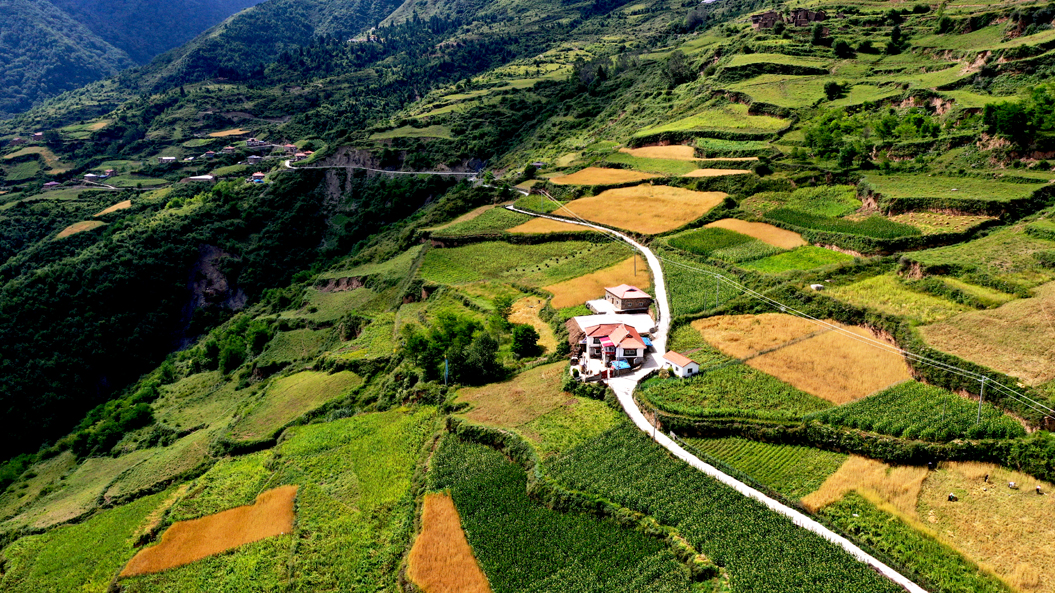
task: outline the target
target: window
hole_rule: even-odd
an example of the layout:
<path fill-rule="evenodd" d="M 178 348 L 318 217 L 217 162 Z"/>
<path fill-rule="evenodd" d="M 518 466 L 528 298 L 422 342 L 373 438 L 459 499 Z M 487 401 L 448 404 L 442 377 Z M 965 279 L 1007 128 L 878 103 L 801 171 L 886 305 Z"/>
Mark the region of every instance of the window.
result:
<path fill-rule="evenodd" d="M 636 350 L 637 349 L 624 349 L 623 353 L 624 355 L 625 356 L 632 357 L 637 355 Z"/>

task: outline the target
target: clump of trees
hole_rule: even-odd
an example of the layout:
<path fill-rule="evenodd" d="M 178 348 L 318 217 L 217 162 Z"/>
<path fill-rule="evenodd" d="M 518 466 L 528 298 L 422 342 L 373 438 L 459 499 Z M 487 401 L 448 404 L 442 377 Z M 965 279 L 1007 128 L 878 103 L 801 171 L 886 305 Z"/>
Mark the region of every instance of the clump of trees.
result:
<path fill-rule="evenodd" d="M 481 323 L 466 316 L 445 312 L 439 314 L 425 327 L 415 324 L 406 324 L 401 331 L 403 356 L 422 369 L 427 381 L 438 381 L 446 378 L 449 382 L 476 385 L 492 382 L 504 377 L 504 370 L 497 360 L 499 345 L 498 340 L 485 330 Z"/>
<path fill-rule="evenodd" d="M 1033 141 L 1037 134 L 1055 130 L 1055 84 L 1048 83 L 1033 87 L 1027 96 L 1018 102 L 1001 102 L 986 105 L 983 112 L 983 123 L 988 133 L 1003 136 L 1021 145 L 1026 145 Z"/>

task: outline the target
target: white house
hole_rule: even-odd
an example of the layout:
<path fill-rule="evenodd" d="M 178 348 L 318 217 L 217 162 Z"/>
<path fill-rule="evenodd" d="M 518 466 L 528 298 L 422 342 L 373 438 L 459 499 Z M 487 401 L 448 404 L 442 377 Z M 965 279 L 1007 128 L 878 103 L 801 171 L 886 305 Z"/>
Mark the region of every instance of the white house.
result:
<path fill-rule="evenodd" d="M 177 162 L 177 158 L 172 156 L 159 156 L 158 159 L 159 164 L 169 164 Z"/>
<path fill-rule="evenodd" d="M 623 360 L 634 366 L 642 362 L 648 346 L 647 339 L 643 338 L 635 328 L 622 323 L 616 324 L 602 324 L 590 327 L 584 328 L 584 335 L 581 344 L 585 347 L 588 358 L 599 358 L 606 362 Z"/>
<path fill-rule="evenodd" d="M 681 378 L 686 378 L 691 377 L 699 373 L 699 365 L 694 361 L 676 352 L 670 351 L 663 356 L 666 367 L 670 368 L 675 375 Z"/>

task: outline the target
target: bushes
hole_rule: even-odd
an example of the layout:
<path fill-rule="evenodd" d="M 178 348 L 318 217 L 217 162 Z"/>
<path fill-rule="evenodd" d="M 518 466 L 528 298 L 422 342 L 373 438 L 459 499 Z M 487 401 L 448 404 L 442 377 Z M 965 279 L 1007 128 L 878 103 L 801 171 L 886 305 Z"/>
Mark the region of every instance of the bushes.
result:
<path fill-rule="evenodd" d="M 891 221 L 881 216 L 875 215 L 861 221 L 855 221 L 812 214 L 788 208 L 779 208 L 766 214 L 765 218 L 808 229 L 856 235 L 880 239 L 892 239 L 910 236 L 918 236 L 923 234 L 920 230 L 908 225 Z"/>

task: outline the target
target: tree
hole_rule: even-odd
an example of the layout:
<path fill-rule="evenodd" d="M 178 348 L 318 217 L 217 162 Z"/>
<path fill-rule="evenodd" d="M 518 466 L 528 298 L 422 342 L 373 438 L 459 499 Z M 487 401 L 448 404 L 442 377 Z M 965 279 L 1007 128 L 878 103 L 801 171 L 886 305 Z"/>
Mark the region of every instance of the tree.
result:
<path fill-rule="evenodd" d="M 937 34 L 943 34 L 948 32 L 952 29 L 953 25 L 952 19 L 947 16 L 942 16 L 938 21 L 935 30 Z"/>
<path fill-rule="evenodd" d="M 811 45 L 823 45 L 825 38 L 824 32 L 825 34 L 824 26 L 820 23 L 815 23 L 811 31 Z"/>
<path fill-rule="evenodd" d="M 786 30 L 786 25 L 783 21 L 779 20 L 773 25 L 773 30 L 774 34 L 779 35 L 783 34 Z"/>
<path fill-rule="evenodd" d="M 666 69 L 666 74 L 669 81 L 669 86 L 672 88 L 695 79 L 696 75 L 685 54 L 681 50 L 676 50 L 667 58 Z"/>
<path fill-rule="evenodd" d="M 834 100 L 841 96 L 843 92 L 842 86 L 838 83 L 834 81 L 827 81 L 824 85 L 823 90 L 828 100 Z"/>
<path fill-rule="evenodd" d="M 236 369 L 245 361 L 246 355 L 246 342 L 239 336 L 230 336 L 224 343 L 219 356 L 219 365 L 222 372 L 226 374 Z"/>
<path fill-rule="evenodd" d="M 513 326 L 512 335 L 512 353 L 519 358 L 535 356 L 541 353 L 537 343 L 540 337 L 538 332 L 531 326 L 524 324 L 518 324 Z"/>
<path fill-rule="evenodd" d="M 837 57 L 846 59 L 854 57 L 855 53 L 849 44 L 844 40 L 840 39 L 834 43 L 833 48 L 834 53 Z"/>

